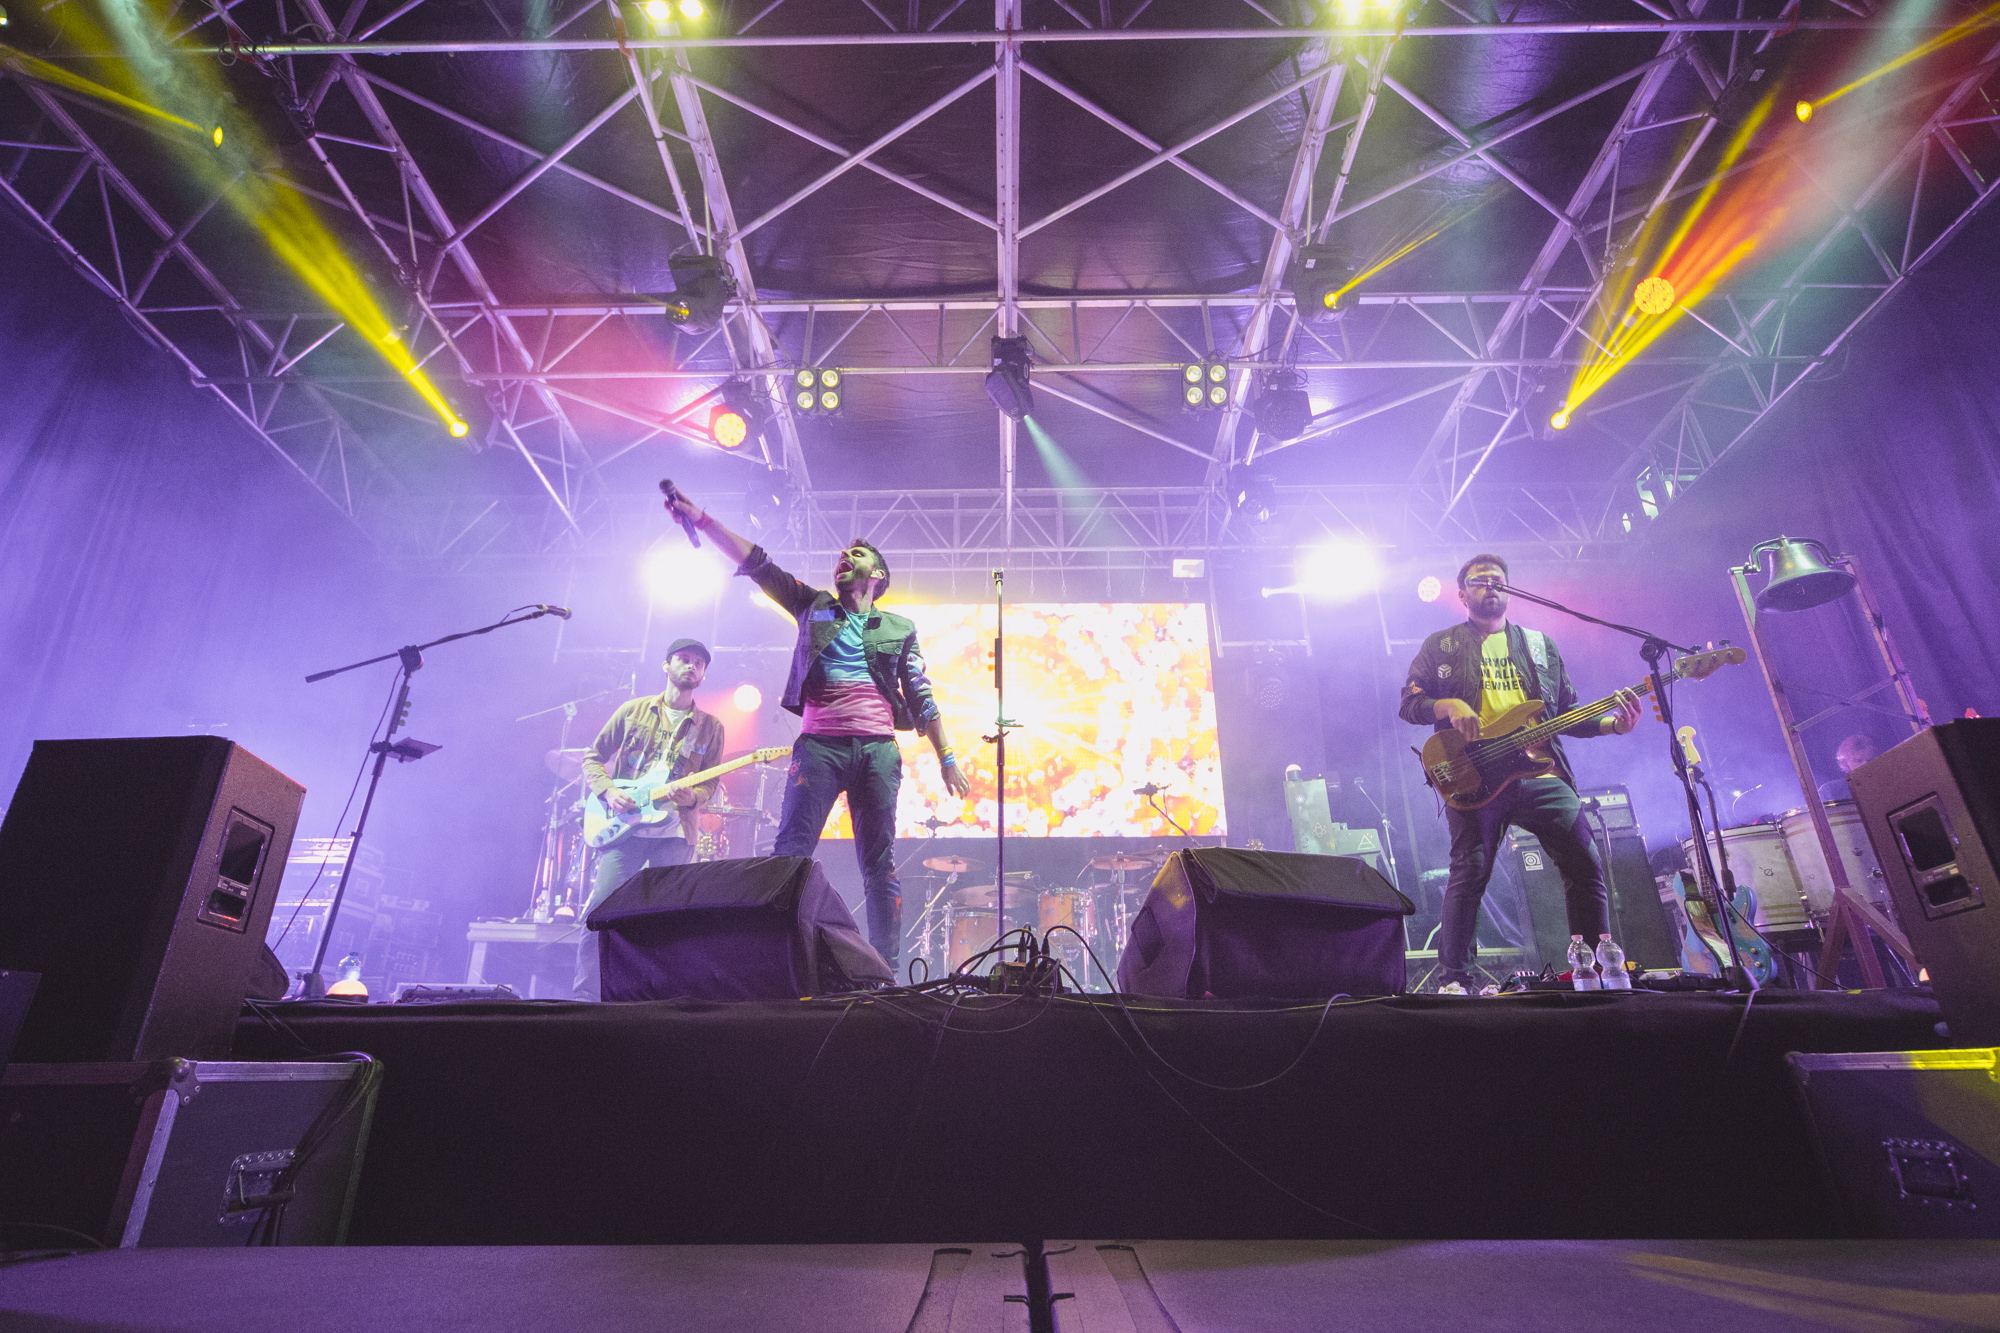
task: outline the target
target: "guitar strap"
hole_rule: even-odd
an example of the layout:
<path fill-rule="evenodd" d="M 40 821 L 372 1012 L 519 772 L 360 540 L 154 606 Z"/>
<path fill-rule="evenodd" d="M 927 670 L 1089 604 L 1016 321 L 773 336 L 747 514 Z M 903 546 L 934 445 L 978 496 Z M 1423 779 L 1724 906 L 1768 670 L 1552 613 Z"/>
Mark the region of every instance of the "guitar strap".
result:
<path fill-rule="evenodd" d="M 1522 631 L 1531 657 L 1539 674 L 1546 673 L 1548 666 L 1549 641 L 1547 635 L 1540 631 L 1523 627 Z"/>

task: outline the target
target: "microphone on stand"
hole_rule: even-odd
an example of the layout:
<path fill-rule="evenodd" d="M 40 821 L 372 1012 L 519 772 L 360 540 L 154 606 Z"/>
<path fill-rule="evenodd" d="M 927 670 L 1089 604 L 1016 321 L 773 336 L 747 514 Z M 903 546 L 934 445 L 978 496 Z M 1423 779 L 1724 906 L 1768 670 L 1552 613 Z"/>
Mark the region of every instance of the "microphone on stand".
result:
<path fill-rule="evenodd" d="M 542 614 L 558 616 L 566 621 L 572 618 L 572 613 L 570 609 L 562 607 L 544 604 L 536 604 L 532 609 Z"/>
<path fill-rule="evenodd" d="M 1133 794 L 1148 797 L 1154 796 L 1163 789 L 1157 785 L 1149 782 L 1133 790 Z"/>

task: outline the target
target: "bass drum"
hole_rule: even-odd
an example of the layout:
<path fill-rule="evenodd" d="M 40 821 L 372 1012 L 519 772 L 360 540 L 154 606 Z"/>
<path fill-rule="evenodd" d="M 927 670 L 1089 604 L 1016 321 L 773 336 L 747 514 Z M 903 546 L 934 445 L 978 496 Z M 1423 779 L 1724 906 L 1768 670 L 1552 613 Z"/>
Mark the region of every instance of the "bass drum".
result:
<path fill-rule="evenodd" d="M 1790 856 L 1784 830 L 1768 823 L 1726 829 L 1721 834 L 1729 868 L 1738 886 L 1750 888 L 1757 905 L 1755 926 L 1761 930 L 1796 930 L 1810 925 L 1798 873 Z M 1681 842 L 1691 866 L 1695 864 L 1695 841 L 1691 838 Z M 1715 848 L 1712 839 L 1709 845 L 1711 857 Z"/>
<path fill-rule="evenodd" d="M 1852 890 L 1887 913 L 1891 911 L 1884 877 L 1866 833 L 1863 819 L 1852 799 L 1826 802 L 1825 811 L 1841 862 Z M 1785 812 L 1780 821 L 1810 911 L 1815 918 L 1824 918 L 1832 912 L 1834 885 L 1807 807 Z"/>

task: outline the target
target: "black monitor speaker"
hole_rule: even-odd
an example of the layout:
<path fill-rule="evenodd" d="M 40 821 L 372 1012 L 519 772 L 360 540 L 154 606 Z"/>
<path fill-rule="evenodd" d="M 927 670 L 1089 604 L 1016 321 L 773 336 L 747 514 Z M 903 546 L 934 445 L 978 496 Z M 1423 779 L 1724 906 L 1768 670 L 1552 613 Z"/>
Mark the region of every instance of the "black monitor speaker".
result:
<path fill-rule="evenodd" d="M 1118 989 L 1130 993 L 1188 998 L 1323 998 L 1338 994 L 1375 995 L 1399 993 L 1407 983 L 1402 922 L 1415 908 L 1381 873 L 1361 858 L 1199 847 L 1175 853 L 1162 868 L 1130 930 L 1129 941 L 1118 967 Z"/>
<path fill-rule="evenodd" d="M 142 1061 L 163 1058 L 221 1059 L 229 1054 L 235 1023 L 261 951 L 305 789 L 224 737 L 183 737 L 37 741 L 0 828 L 0 969 L 35 971 L 42 976 L 13 1055 L 17 1061 Z"/>
<path fill-rule="evenodd" d="M 1923 731 L 1849 773 L 1848 782 L 1885 879 L 1898 921 L 1928 974 L 1954 1045 L 2000 1045 L 2000 872 L 2000 719 L 1960 719 Z"/>
<path fill-rule="evenodd" d="M 1610 857 L 1604 866 L 1611 931 L 1629 960 L 1651 970 L 1680 967 L 1680 949 L 1652 872 L 1644 839 L 1633 828 L 1609 831 Z M 1537 838 L 1523 830 L 1510 830 L 1506 843 L 1511 869 L 1520 878 L 1527 904 L 1539 961 L 1563 969 L 1570 940 L 1566 896 L 1561 876 Z M 1593 851 L 1601 862 L 1605 861 L 1604 839 L 1593 839 Z"/>
<path fill-rule="evenodd" d="M 608 1002 L 688 998 L 711 1000 L 785 999 L 890 983 L 890 967 L 856 930 L 853 917 L 816 862 L 809 858 L 773 856 L 649 868 L 627 879 L 588 915 L 587 926 L 599 934 L 601 997 Z"/>

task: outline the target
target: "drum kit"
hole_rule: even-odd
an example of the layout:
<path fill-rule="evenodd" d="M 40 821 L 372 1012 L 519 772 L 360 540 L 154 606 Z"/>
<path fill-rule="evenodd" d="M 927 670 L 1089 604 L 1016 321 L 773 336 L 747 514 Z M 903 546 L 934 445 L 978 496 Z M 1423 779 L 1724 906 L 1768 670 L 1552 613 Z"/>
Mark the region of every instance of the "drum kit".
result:
<path fill-rule="evenodd" d="M 582 835 L 585 786 L 581 764 L 588 751 L 581 748 L 560 748 L 547 751 L 543 763 L 559 782 L 548 801 L 549 815 L 534 883 L 530 917 L 538 923 L 574 919 L 589 899 L 594 858 Z M 718 789 L 717 798 L 701 807 L 691 831 L 694 861 L 756 856 L 766 829 L 776 826 L 776 820 L 764 811 L 770 767 L 759 764 L 754 799 L 742 805 L 732 803 L 726 788 Z M 746 751 L 723 757 L 725 763 Z"/>
<path fill-rule="evenodd" d="M 1755 927 L 1763 932 L 1789 932 L 1824 925 L 1833 910 L 1834 886 L 1824 853 L 1813 827 L 1810 809 L 1801 807 L 1752 824 L 1722 830 L 1721 837 L 1728 864 L 1738 885 L 1750 887 L 1757 903 Z M 1886 883 L 1853 800 L 1827 801 L 1824 807 L 1849 884 L 1867 900 L 1889 913 Z M 1694 847 L 1692 839 L 1683 841 L 1683 848 L 1692 858 Z"/>
<path fill-rule="evenodd" d="M 1033 929 L 1085 990 L 1109 991 L 1132 923 L 1152 882 L 1152 874 L 1167 860 L 1165 850 L 1103 854 L 1090 860 L 1075 886 L 1048 883 L 1034 871 L 1007 872 L 1004 883 L 1005 932 Z M 982 973 L 989 970 L 1003 926 L 999 916 L 1002 895 L 997 883 L 962 884 L 981 864 L 956 854 L 927 857 L 922 863 L 935 886 L 907 935 L 912 959 L 923 958 L 933 978 L 964 970 Z"/>

